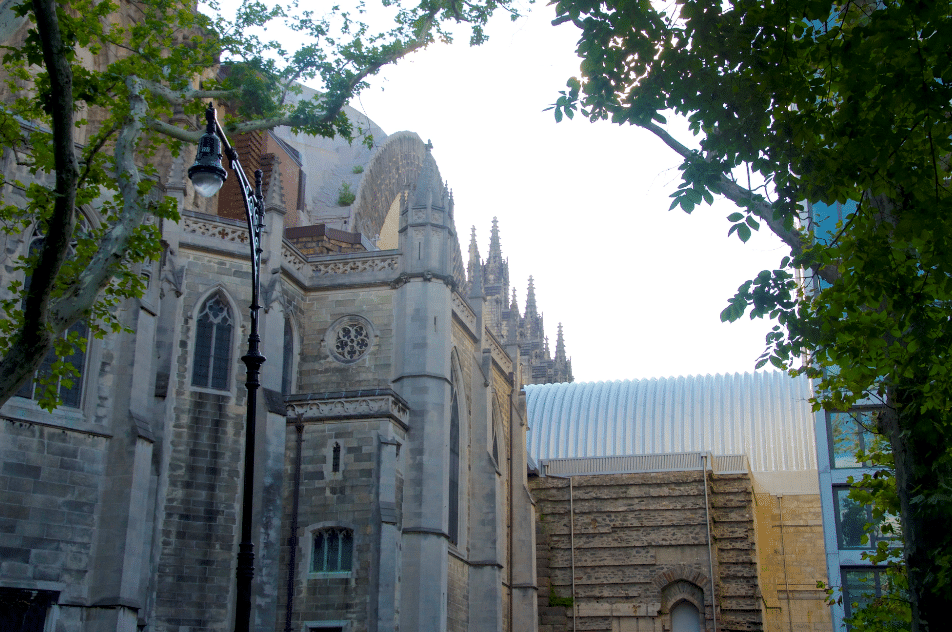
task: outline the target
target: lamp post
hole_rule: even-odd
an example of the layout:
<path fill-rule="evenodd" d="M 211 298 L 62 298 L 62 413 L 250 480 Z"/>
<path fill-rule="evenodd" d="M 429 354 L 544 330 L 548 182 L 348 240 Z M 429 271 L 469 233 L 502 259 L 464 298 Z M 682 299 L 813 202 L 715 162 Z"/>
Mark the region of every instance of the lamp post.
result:
<path fill-rule="evenodd" d="M 188 175 L 198 193 L 206 197 L 214 195 L 223 185 L 228 175 L 221 163 L 221 149 L 223 145 L 232 170 L 238 179 L 246 212 L 252 265 L 252 299 L 250 307 L 250 333 L 248 339 L 248 353 L 241 358 L 247 369 L 246 379 L 247 397 L 244 467 L 242 499 L 241 537 L 237 559 L 237 593 L 234 632 L 249 632 L 251 627 L 252 605 L 252 581 L 254 574 L 254 554 L 251 534 L 252 530 L 255 436 L 257 400 L 260 369 L 266 358 L 259 351 L 258 314 L 260 307 L 258 301 L 260 278 L 261 233 L 264 226 L 264 204 L 261 188 L 262 170 L 255 170 L 255 184 L 252 188 L 239 161 L 236 150 L 230 145 L 216 117 L 215 109 L 210 103 L 206 111 L 206 132 L 200 139 L 195 163 L 188 169 Z"/>

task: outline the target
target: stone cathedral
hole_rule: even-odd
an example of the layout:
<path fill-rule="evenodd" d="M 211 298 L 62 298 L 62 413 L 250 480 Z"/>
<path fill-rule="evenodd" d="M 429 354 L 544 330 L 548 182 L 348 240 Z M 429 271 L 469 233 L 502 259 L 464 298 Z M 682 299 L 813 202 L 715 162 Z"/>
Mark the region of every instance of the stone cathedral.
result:
<path fill-rule="evenodd" d="M 517 304 L 494 220 L 486 261 L 479 256 L 474 227 L 465 260 L 454 220 L 454 202 L 428 145 L 412 132 L 387 135 L 375 128 L 375 148 L 353 148 L 343 142 L 292 136 L 286 129 L 234 138 L 245 168 L 265 171 L 266 232 L 263 243 L 261 332 L 265 357 L 257 427 L 255 630 L 395 630 L 534 630 L 537 622 L 533 504 L 528 490 L 524 383 L 572 380 L 561 329 L 552 355 L 530 278 L 524 312 Z M 128 332 L 90 340 L 84 356 L 74 360 L 83 377 L 63 406 L 51 414 L 35 406 L 28 388 L 0 410 L 3 498 L 0 598 L 3 629 L 170 631 L 229 630 L 232 625 L 246 395 L 240 358 L 247 346 L 250 262 L 239 194 L 232 181 L 210 202 L 194 195 L 183 156 L 167 165 L 161 185 L 180 205 L 182 220 L 162 224 L 165 255 L 141 272 L 150 280 L 147 294 L 122 310 Z M 34 238 L 27 232 L 4 243 L 6 280 Z M 342 207 L 334 197 L 345 183 L 357 192 L 354 203 Z M 3 172 L 25 177 L 11 152 L 3 152 Z M 98 223 L 96 208 L 83 208 L 87 222 Z M 5 190 L 4 201 L 16 202 L 16 191 Z"/>

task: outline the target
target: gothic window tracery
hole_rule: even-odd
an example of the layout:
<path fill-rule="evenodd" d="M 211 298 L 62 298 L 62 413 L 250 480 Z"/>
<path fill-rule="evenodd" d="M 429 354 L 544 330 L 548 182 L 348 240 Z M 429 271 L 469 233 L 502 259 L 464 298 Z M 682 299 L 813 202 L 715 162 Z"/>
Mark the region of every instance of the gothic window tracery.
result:
<path fill-rule="evenodd" d="M 333 573 L 348 572 L 352 571 L 353 543 L 353 530 L 342 527 L 327 527 L 314 532 L 311 571 L 317 573 Z"/>
<path fill-rule="evenodd" d="M 192 385 L 220 390 L 229 390 L 229 384 L 232 344 L 233 323 L 230 307 L 216 294 L 206 300 L 197 318 Z"/>
<path fill-rule="evenodd" d="M 330 327 L 326 336 L 327 348 L 332 358 L 341 363 L 348 364 L 356 362 L 367 355 L 372 346 L 375 335 L 373 328 L 369 321 L 357 315 L 349 315 L 339 320 Z"/>

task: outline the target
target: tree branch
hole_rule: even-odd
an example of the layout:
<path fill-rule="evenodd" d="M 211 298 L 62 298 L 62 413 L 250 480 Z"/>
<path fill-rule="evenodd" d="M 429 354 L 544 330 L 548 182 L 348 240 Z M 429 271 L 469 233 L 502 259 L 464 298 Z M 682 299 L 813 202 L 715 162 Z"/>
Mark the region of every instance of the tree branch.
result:
<path fill-rule="evenodd" d="M 752 191 L 737 184 L 725 175 L 720 173 L 718 182 L 713 189 L 742 208 L 747 208 L 790 248 L 794 256 L 800 256 L 807 247 L 800 233 L 786 228 L 781 220 L 775 217 L 774 206 Z M 696 158 L 696 152 L 682 144 L 663 128 L 652 122 L 637 125 L 649 131 L 686 160 Z M 838 271 L 830 266 L 812 270 L 825 280 L 832 283 L 839 277 Z"/>
<path fill-rule="evenodd" d="M 66 256 L 76 221 L 74 210 L 79 172 L 73 137 L 74 121 L 73 77 L 70 65 L 64 54 L 66 47 L 63 41 L 56 12 L 56 3 L 52 0 L 33 0 L 33 7 L 45 65 L 49 76 L 51 100 L 49 106 L 52 124 L 55 179 L 51 210 L 45 226 L 46 233 L 23 305 L 23 321 L 21 329 L 0 361 L 0 404 L 4 403 L 24 383 L 31 378 L 38 363 L 49 351 L 56 333 L 48 327 L 50 296 L 59 271 Z"/>
<path fill-rule="evenodd" d="M 196 89 L 174 90 L 164 85 L 151 81 L 139 78 L 142 87 L 155 96 L 159 97 L 172 105 L 182 105 L 188 102 L 200 99 L 218 99 L 225 98 L 238 94 L 238 90 L 208 90 Z"/>
<path fill-rule="evenodd" d="M 51 321 L 57 330 L 62 331 L 88 313 L 101 290 L 111 281 L 122 261 L 129 240 L 148 212 L 149 205 L 139 192 L 140 176 L 135 160 L 138 141 L 147 119 L 148 104 L 142 94 L 142 80 L 130 75 L 126 80 L 129 91 L 130 113 L 117 138 L 114 152 L 117 181 L 122 201 L 122 210 L 117 221 L 104 234 L 95 254 L 76 280 L 57 300 L 51 311 Z"/>

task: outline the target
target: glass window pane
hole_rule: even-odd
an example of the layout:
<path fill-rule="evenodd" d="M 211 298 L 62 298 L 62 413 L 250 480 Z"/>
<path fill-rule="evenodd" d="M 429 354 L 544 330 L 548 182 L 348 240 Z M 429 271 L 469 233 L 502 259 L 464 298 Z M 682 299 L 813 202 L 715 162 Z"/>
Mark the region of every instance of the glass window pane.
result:
<path fill-rule="evenodd" d="M 353 539 L 352 532 L 348 531 L 341 532 L 341 560 L 340 571 L 349 571 L 352 569 Z"/>
<path fill-rule="evenodd" d="M 327 541 L 327 571 L 336 571 L 340 569 L 340 533 L 332 531 L 327 533 L 326 543 Z"/>
<path fill-rule="evenodd" d="M 230 370 L 231 336 L 232 332 L 231 324 L 218 323 L 215 328 L 215 347 L 212 368 L 212 388 L 227 390 L 229 387 L 228 382 Z"/>
<path fill-rule="evenodd" d="M 850 468 L 863 467 L 864 463 L 857 461 L 857 452 L 869 450 L 875 435 L 870 429 L 875 428 L 875 421 L 873 417 L 873 411 L 855 411 L 847 413 L 829 413 L 829 420 L 832 457 L 832 464 L 834 468 Z"/>
<path fill-rule="evenodd" d="M 843 583 L 843 600 L 848 618 L 854 610 L 862 607 L 880 595 L 879 576 L 879 570 L 844 570 L 842 575 Z"/>
<path fill-rule="evenodd" d="M 324 541 L 324 533 L 320 531 L 314 535 L 314 546 L 312 564 L 312 570 L 316 572 L 321 572 L 326 570 L 326 553 Z"/>
<path fill-rule="evenodd" d="M 211 346 L 214 327 L 210 321 L 203 316 L 198 319 L 195 343 L 195 347 L 192 384 L 196 386 L 207 387 L 209 384 L 209 364 L 211 357 Z"/>
<path fill-rule="evenodd" d="M 864 545 L 862 541 L 865 525 L 872 521 L 871 512 L 869 507 L 861 504 L 848 497 L 849 488 L 835 488 L 834 492 L 836 497 L 838 539 L 840 548 L 870 548 L 872 544 Z M 870 542 L 874 541 L 871 536 Z"/>

